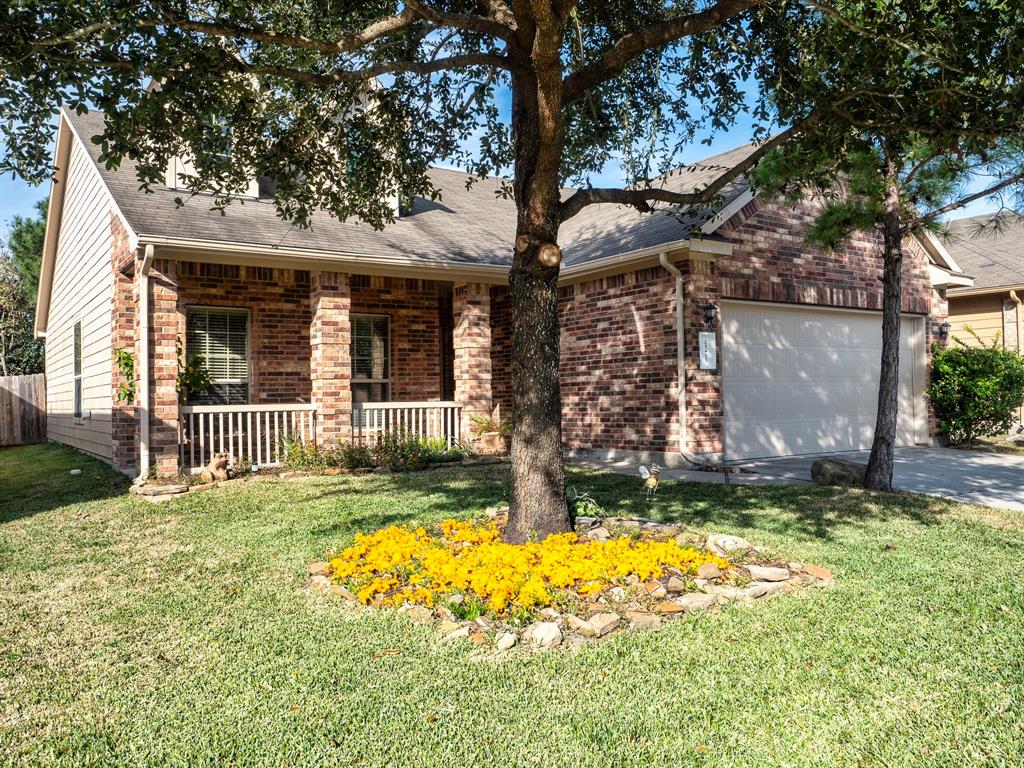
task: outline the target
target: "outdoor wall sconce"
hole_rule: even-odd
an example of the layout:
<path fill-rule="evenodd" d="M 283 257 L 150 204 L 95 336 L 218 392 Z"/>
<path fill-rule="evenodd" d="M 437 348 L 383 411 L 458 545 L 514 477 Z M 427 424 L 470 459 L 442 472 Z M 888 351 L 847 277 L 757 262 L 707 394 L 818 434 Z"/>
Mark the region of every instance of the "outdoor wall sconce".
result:
<path fill-rule="evenodd" d="M 714 327 L 718 311 L 718 307 L 712 303 L 709 303 L 701 305 L 703 312 L 703 319 L 706 328 L 710 329 Z"/>
<path fill-rule="evenodd" d="M 937 326 L 936 330 L 939 338 L 943 340 L 947 340 L 951 327 L 949 322 L 943 322 Z"/>

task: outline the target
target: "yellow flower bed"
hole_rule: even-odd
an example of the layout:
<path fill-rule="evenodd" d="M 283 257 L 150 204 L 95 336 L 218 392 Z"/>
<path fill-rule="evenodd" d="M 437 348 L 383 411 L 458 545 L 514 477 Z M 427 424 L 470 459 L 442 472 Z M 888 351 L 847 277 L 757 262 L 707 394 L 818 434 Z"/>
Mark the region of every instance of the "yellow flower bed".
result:
<path fill-rule="evenodd" d="M 724 570 L 731 567 L 728 562 L 714 555 L 669 541 L 622 537 L 604 542 L 581 541 L 574 533 L 553 535 L 541 542 L 513 545 L 502 542 L 495 523 L 449 520 L 442 523 L 437 536 L 422 528 L 412 530 L 392 525 L 369 535 L 358 534 L 354 544 L 329 561 L 333 581 L 351 586 L 361 602 L 399 605 L 406 602 L 429 605 L 453 591 L 476 596 L 492 613 L 503 614 L 513 608 L 528 609 L 551 605 L 561 591 L 572 590 L 584 597 L 595 596 L 631 574 L 644 581 L 661 578 L 669 567 L 693 575 L 702 564 L 713 563 Z"/>

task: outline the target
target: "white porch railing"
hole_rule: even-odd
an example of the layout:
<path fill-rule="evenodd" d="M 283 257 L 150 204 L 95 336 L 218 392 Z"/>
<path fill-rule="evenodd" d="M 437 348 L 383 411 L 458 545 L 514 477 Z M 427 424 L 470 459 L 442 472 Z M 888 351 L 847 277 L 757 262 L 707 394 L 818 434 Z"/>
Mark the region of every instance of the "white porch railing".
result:
<path fill-rule="evenodd" d="M 271 404 L 267 405 L 230 405 L 182 406 L 179 437 L 182 471 L 186 473 L 202 469 L 216 453 L 227 453 L 232 463 L 241 458 L 246 458 L 261 466 L 275 466 L 281 463 L 282 440 L 289 437 L 296 438 L 303 442 L 314 441 L 316 432 L 316 406 L 311 404 Z"/>
<path fill-rule="evenodd" d="M 450 447 L 461 440 L 461 406 L 453 401 L 427 401 L 423 402 L 367 402 L 356 405 L 353 411 L 353 429 L 357 442 L 374 444 L 382 433 L 399 430 L 416 435 L 422 438 L 444 438 Z"/>

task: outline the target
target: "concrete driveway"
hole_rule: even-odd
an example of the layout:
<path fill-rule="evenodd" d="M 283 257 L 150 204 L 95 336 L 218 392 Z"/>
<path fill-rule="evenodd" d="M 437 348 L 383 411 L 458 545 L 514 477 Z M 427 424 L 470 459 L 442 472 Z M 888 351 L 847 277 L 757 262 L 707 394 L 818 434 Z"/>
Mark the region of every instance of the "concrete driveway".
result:
<path fill-rule="evenodd" d="M 981 505 L 1024 511 L 1024 457 L 942 448 L 907 448 L 896 448 L 894 472 L 894 486 L 899 490 L 928 494 Z M 822 456 L 805 456 L 737 462 L 745 470 L 763 477 L 796 482 L 810 482 L 811 463 Z M 858 451 L 832 454 L 839 457 L 867 463 L 869 451 Z"/>

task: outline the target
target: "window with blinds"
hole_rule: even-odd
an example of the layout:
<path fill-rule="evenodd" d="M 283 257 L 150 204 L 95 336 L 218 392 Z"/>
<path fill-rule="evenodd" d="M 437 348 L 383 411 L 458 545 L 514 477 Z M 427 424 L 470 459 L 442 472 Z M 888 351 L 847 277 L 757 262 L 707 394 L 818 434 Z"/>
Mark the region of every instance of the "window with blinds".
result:
<path fill-rule="evenodd" d="M 350 319 L 351 323 L 351 338 L 352 392 L 353 402 L 357 407 L 360 403 L 387 401 L 390 396 L 390 350 L 389 317 L 380 315 L 352 315 Z"/>
<path fill-rule="evenodd" d="M 197 354 L 201 356 L 213 382 L 206 392 L 189 394 L 189 403 L 199 405 L 232 405 L 249 403 L 248 310 L 197 307 L 187 310 L 186 355 Z"/>

